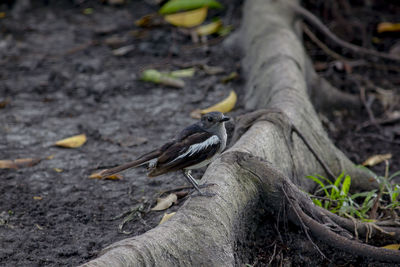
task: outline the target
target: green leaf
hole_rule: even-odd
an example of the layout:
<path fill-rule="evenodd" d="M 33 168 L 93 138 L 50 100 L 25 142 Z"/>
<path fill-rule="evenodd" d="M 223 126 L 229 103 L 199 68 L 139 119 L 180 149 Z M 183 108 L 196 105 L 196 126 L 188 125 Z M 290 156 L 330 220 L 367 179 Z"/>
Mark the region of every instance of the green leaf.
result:
<path fill-rule="evenodd" d="M 320 207 L 322 207 L 322 204 L 320 200 L 315 198 L 312 199 L 312 200 L 314 204 Z"/>
<path fill-rule="evenodd" d="M 328 179 L 324 177 L 321 175 L 317 175 L 318 177 L 325 181 L 329 184 L 332 184 L 332 182 Z"/>
<path fill-rule="evenodd" d="M 326 191 L 324 183 L 321 180 L 314 176 L 306 176 L 306 178 L 313 180 L 313 181 L 319 185 L 320 185 L 321 189 L 323 189 L 325 192 L 326 196 L 329 196 L 329 194 L 327 190 Z"/>
<path fill-rule="evenodd" d="M 224 7 L 221 4 L 215 0 L 171 0 L 164 4 L 159 11 L 160 14 L 169 14 L 187 10 L 195 9 L 203 7 L 207 7 L 211 9 L 215 8 L 216 9 L 220 9 Z"/>
<path fill-rule="evenodd" d="M 349 175 L 346 175 L 346 176 L 343 182 L 340 194 L 342 196 L 346 196 L 348 195 L 351 183 L 351 179 Z"/>
<path fill-rule="evenodd" d="M 400 171 L 398 171 L 394 173 L 388 177 L 388 179 L 389 181 L 395 177 L 400 175 Z"/>

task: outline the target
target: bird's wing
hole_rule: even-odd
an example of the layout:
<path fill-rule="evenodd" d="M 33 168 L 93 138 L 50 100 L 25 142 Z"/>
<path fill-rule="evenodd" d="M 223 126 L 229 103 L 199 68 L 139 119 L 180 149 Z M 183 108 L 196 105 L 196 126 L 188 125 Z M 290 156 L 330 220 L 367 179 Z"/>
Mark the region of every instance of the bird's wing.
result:
<path fill-rule="evenodd" d="M 196 133 L 203 132 L 202 128 L 200 126 L 198 122 L 187 127 L 180 132 L 177 138 L 177 141 L 182 141 L 188 137 Z"/>
<path fill-rule="evenodd" d="M 178 140 L 167 148 L 158 158 L 156 166 L 150 171 L 149 176 L 156 176 L 168 172 L 183 169 L 195 165 L 214 156 L 221 146 L 221 139 L 217 136 L 204 131 L 187 135 L 184 139 Z"/>

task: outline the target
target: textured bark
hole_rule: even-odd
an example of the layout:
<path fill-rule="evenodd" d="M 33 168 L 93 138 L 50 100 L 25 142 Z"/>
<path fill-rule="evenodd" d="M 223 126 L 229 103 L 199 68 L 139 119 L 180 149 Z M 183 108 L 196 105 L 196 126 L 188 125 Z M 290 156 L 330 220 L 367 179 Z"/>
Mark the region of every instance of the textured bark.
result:
<path fill-rule="evenodd" d="M 329 177 L 328 168 L 333 175 L 338 175 L 344 171 L 352 176 L 352 186 L 361 189 L 370 189 L 377 186 L 335 147 L 325 133 L 310 100 L 308 93 L 316 89 L 308 89 L 313 76 L 301 42 L 295 30 L 294 14 L 282 1 L 252 0 L 245 3 L 242 27 L 231 40 L 239 41 L 244 54 L 243 65 L 247 80 L 245 104 L 248 109 L 270 109 L 256 112 L 243 117 L 237 121 L 238 126 L 235 135 L 236 143 L 217 160 L 210 165 L 203 177 L 203 182 L 217 184 L 207 190 L 217 194 L 214 198 L 194 197 L 188 200 L 169 221 L 141 235 L 123 240 L 104 249 L 98 258 L 84 265 L 87 266 L 141 266 L 145 265 L 162 266 L 233 266 L 245 263 L 248 258 L 246 241 L 251 240 L 256 225 L 260 223 L 259 207 L 267 207 L 273 211 L 278 212 L 284 202 L 291 198 L 299 198 L 301 203 L 309 203 L 299 206 L 304 212 L 297 216 L 292 212 L 291 219 L 301 225 L 300 215 L 305 212 L 316 220 L 324 218 L 312 210 L 309 198 L 286 190 L 285 184 L 298 186 L 307 191 L 314 189 L 314 184 L 303 176 L 311 174 L 321 174 Z M 260 168 L 250 162 L 253 157 L 266 164 L 263 174 L 259 173 Z M 397 260 L 396 255 L 389 254 L 386 260 Z M 314 232 L 318 237 L 320 227 Z M 304 215 L 302 220 L 309 220 Z M 311 220 L 310 225 L 316 222 Z M 313 97 L 318 103 L 318 98 Z"/>

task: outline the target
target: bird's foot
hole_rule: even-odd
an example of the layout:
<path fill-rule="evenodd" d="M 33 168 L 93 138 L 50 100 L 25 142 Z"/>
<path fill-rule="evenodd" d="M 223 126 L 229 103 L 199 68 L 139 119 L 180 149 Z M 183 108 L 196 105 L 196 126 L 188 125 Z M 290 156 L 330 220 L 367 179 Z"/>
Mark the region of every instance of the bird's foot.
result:
<path fill-rule="evenodd" d="M 205 192 L 200 191 L 199 188 L 202 189 L 203 188 L 208 188 L 206 187 L 217 185 L 213 183 L 205 183 L 207 184 L 202 184 L 197 186 L 198 188 L 193 188 L 193 189 L 190 195 L 194 197 L 198 196 L 211 197 L 215 196 L 216 195 L 215 193 Z"/>
<path fill-rule="evenodd" d="M 198 185 L 199 188 L 206 188 L 210 186 L 214 186 L 218 184 L 212 183 L 208 183 L 204 184 Z"/>
<path fill-rule="evenodd" d="M 218 194 L 215 193 L 207 192 L 196 191 L 191 194 L 189 195 L 192 197 L 213 197 Z"/>

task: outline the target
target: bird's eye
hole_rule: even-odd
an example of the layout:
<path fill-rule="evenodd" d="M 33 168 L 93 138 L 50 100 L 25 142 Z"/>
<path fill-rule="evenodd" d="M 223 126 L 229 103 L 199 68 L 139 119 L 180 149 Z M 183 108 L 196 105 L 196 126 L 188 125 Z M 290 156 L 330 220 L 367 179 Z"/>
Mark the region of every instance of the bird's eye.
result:
<path fill-rule="evenodd" d="M 212 117 L 208 117 L 207 119 L 210 123 L 211 122 L 213 121 Z"/>

